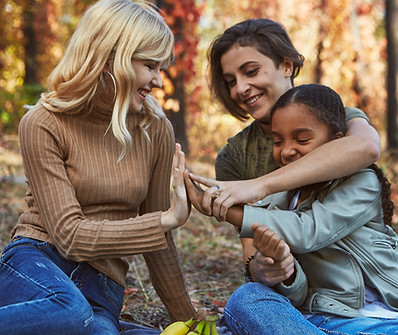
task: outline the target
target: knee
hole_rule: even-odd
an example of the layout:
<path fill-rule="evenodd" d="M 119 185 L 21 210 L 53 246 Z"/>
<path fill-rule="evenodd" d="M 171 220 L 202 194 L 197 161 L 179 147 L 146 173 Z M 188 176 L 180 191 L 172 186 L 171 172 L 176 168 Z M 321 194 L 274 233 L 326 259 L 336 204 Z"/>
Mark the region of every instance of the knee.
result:
<path fill-rule="evenodd" d="M 250 309 L 254 309 L 258 308 L 261 303 L 262 308 L 267 304 L 281 303 L 286 304 L 288 301 L 288 299 L 276 292 L 271 288 L 263 284 L 259 283 L 251 282 L 240 286 L 231 296 L 227 302 L 225 309 L 229 311 L 230 313 L 235 314 L 236 312 L 241 313 L 244 311 L 249 311 Z"/>
<path fill-rule="evenodd" d="M 94 327 L 94 313 L 92 308 L 88 302 L 84 297 L 77 297 L 75 296 L 64 300 L 61 308 L 59 308 L 56 317 L 57 321 L 57 325 L 56 327 L 62 329 L 59 333 L 64 334 L 88 335 L 92 334 Z"/>

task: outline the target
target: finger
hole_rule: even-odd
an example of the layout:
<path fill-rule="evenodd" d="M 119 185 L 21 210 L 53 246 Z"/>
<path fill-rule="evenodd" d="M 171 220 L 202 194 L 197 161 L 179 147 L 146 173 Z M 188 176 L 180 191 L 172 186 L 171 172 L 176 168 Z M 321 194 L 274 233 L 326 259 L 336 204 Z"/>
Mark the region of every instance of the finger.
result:
<path fill-rule="evenodd" d="M 261 248 L 262 243 L 266 242 L 268 241 L 264 240 L 267 236 L 269 239 L 269 235 L 271 230 L 268 226 L 264 225 L 261 225 L 254 230 L 253 237 L 253 244 L 258 250 L 260 246 Z"/>
<path fill-rule="evenodd" d="M 173 157 L 172 167 L 173 171 L 177 168 L 178 164 L 178 158 L 179 160 L 178 153 L 179 144 L 177 143 L 175 146 L 175 151 Z"/>
<path fill-rule="evenodd" d="M 208 187 L 210 187 L 218 185 L 220 182 L 214 179 L 208 178 L 191 173 L 190 175 L 191 179 L 204 185 Z"/>
<path fill-rule="evenodd" d="M 282 241 L 284 240 L 279 240 L 275 248 L 275 255 L 276 260 L 281 261 L 288 257 L 290 253 L 290 249 L 286 242 Z"/>
<path fill-rule="evenodd" d="M 267 257 L 259 253 L 257 254 L 260 255 L 255 257 L 259 257 L 258 258 L 257 262 L 262 263 L 260 264 L 273 265 L 275 263 L 274 259 L 273 259 L 269 257 Z"/>
<path fill-rule="evenodd" d="M 220 187 L 221 186 L 217 185 L 214 187 L 208 189 L 219 195 L 214 199 L 213 208 L 213 215 L 218 218 L 219 221 L 225 221 L 228 210 L 228 208 L 223 208 L 223 206 L 224 202 L 228 199 L 230 195 L 228 191 L 226 190 L 220 190 Z"/>
<path fill-rule="evenodd" d="M 203 196 L 203 207 L 208 211 L 213 213 L 214 215 L 214 202 L 218 195 L 219 188 L 218 185 L 216 185 L 206 189 Z"/>
<path fill-rule="evenodd" d="M 283 241 L 277 233 L 270 229 L 266 226 L 261 226 L 255 230 L 253 241 L 253 245 L 265 256 L 271 257 L 276 260 L 282 260 L 287 257 L 290 252 L 288 245 Z"/>
<path fill-rule="evenodd" d="M 184 176 L 184 180 L 187 191 L 189 196 L 192 201 L 198 193 L 197 192 L 202 189 L 200 189 L 189 177 L 189 173 L 186 169 L 183 174 Z"/>

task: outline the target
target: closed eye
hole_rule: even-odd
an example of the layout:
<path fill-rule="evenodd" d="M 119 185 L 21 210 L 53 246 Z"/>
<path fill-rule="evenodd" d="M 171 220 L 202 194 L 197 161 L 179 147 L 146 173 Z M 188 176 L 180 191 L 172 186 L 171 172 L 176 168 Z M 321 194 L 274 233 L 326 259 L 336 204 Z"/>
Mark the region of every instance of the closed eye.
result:
<path fill-rule="evenodd" d="M 311 140 L 309 139 L 299 139 L 296 141 L 300 144 L 305 144 L 309 142 Z"/>
<path fill-rule="evenodd" d="M 232 87 L 236 84 L 236 80 L 234 79 L 229 79 L 231 80 L 224 79 L 227 86 L 228 87 Z"/>
<path fill-rule="evenodd" d="M 259 69 L 260 68 L 255 68 L 246 72 L 246 75 L 250 77 L 254 76 L 258 73 Z"/>

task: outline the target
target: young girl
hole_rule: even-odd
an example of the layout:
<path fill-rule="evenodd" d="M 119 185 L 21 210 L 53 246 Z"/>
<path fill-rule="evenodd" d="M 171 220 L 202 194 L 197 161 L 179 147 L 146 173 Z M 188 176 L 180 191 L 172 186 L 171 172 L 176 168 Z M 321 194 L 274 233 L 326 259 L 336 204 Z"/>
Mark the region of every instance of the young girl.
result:
<path fill-rule="evenodd" d="M 20 217 L 12 233 L 12 241 L 3 251 L 0 264 L 0 334 L 119 334 L 119 314 L 123 306 L 124 284 L 128 266 L 126 255 L 143 254 L 155 289 L 164 303 L 172 321 L 189 319 L 195 312 L 186 289 L 171 231 L 185 223 L 189 213 L 182 173 L 185 165 L 184 157 L 178 145 L 172 166 L 175 143 L 172 128 L 155 99 L 150 95 L 151 90 L 162 85 L 160 71 L 172 61 L 174 39 L 171 31 L 157 11 L 150 4 L 136 3 L 126 0 L 99 0 L 85 13 L 69 43 L 64 56 L 49 78 L 49 90 L 21 120 L 19 130 L 24 167 L 28 185 L 26 200 L 29 208 Z M 173 167 L 175 193 L 170 207 L 170 175 Z M 140 328 L 135 334 L 160 333 Z"/>
<path fill-rule="evenodd" d="M 393 205 L 390 199 L 390 185 L 379 168 L 373 165 L 347 177 L 301 187 L 290 191 L 275 194 L 257 202 L 252 206 L 234 207 L 229 210 L 226 218 L 239 228 L 241 237 L 252 238 L 254 229 L 254 247 L 263 255 L 275 260 L 286 257 L 290 249 L 296 260 L 293 272 L 289 278 L 272 289 L 261 283 L 248 283 L 239 288 L 230 298 L 225 309 L 225 318 L 232 331 L 238 334 L 286 334 L 285 322 L 297 324 L 297 334 L 312 334 L 318 331 L 303 331 L 306 322 L 314 325 L 326 333 L 363 334 L 395 334 L 398 329 L 398 238 L 391 226 Z M 322 144 L 344 136 L 346 131 L 345 112 L 341 99 L 333 90 L 321 85 L 302 85 L 288 91 L 277 101 L 271 111 L 275 161 L 281 167 L 298 160 Z M 257 282 L 257 273 L 253 268 L 254 257 L 250 257 L 246 267 L 247 277 Z M 294 307 L 304 315 L 296 313 Z"/>

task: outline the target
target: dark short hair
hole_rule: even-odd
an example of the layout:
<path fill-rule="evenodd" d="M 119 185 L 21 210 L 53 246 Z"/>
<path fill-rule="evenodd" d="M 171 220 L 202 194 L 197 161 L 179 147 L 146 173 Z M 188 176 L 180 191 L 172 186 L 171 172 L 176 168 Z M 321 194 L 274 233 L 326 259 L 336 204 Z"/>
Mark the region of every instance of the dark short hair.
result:
<path fill-rule="evenodd" d="M 344 105 L 339 95 L 332 89 L 326 86 L 318 84 L 309 84 L 305 85 L 301 85 L 293 88 L 284 93 L 277 101 L 271 109 L 271 119 L 277 109 L 283 108 L 289 105 L 301 103 L 309 107 L 308 111 L 316 116 L 319 121 L 327 125 L 330 135 L 334 135 L 338 132 L 346 133 L 347 127 L 345 117 L 345 110 Z"/>
<path fill-rule="evenodd" d="M 259 18 L 261 19 L 250 19 L 237 24 L 229 28 L 221 35 L 215 38 L 208 51 L 208 58 L 210 70 L 210 89 L 212 93 L 226 108 L 232 115 L 240 120 L 244 120 L 248 118 L 248 113 L 240 107 L 231 99 L 228 87 L 224 79 L 221 64 L 221 58 L 233 45 L 237 44 L 242 47 L 249 46 L 255 47 L 259 52 L 270 58 L 273 62 L 276 68 L 286 59 L 292 61 L 293 65 L 293 71 L 291 77 L 292 84 L 294 79 L 299 73 L 303 65 L 304 58 L 294 47 L 286 31 L 282 25 L 269 19 Z"/>

